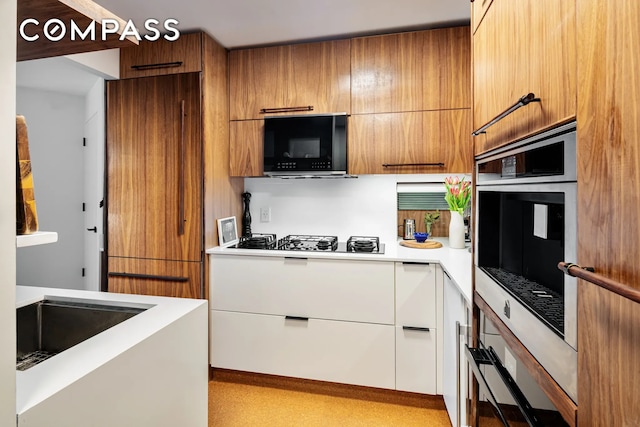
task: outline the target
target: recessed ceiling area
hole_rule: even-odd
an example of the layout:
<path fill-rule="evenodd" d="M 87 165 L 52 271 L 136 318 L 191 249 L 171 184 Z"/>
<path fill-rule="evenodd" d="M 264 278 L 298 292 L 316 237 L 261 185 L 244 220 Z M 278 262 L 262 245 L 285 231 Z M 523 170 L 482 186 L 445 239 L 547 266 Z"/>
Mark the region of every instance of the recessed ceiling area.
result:
<path fill-rule="evenodd" d="M 344 36 L 389 32 L 399 30 L 443 27 L 469 23 L 471 5 L 468 0 L 302 0 L 156 0 L 152 1 L 134 0 L 95 0 L 102 6 L 126 20 L 132 19 L 138 29 L 143 30 L 145 19 L 154 18 L 161 22 L 171 18 L 179 20 L 178 29 L 183 32 L 203 29 L 226 48 L 231 48 L 332 38 Z"/>

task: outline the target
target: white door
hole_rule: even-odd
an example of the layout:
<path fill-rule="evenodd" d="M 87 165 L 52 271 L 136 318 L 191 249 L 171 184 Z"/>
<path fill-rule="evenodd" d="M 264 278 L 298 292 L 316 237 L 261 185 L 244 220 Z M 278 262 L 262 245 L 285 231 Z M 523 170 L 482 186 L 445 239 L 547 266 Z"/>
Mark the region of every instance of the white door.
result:
<path fill-rule="evenodd" d="M 85 138 L 84 155 L 84 264 L 84 289 L 96 291 L 100 290 L 100 259 L 102 250 L 103 232 L 103 210 L 102 205 L 104 189 L 104 140 L 105 136 L 104 129 L 105 125 L 104 98 L 104 81 L 100 78 L 91 91 L 87 94 L 86 103 L 87 118 L 84 131 Z"/>

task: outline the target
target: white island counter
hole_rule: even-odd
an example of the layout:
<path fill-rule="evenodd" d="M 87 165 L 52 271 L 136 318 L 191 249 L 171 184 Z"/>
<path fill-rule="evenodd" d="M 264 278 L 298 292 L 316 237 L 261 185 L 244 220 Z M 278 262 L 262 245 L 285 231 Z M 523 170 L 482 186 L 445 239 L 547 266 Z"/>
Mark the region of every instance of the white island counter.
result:
<path fill-rule="evenodd" d="M 207 301 L 71 290 L 17 286 L 16 306 L 21 307 L 48 297 L 110 302 L 150 307 L 144 311 L 25 371 L 17 371 L 17 426 L 97 426 L 195 426 L 202 427 L 207 425 L 208 341 L 208 312 Z"/>

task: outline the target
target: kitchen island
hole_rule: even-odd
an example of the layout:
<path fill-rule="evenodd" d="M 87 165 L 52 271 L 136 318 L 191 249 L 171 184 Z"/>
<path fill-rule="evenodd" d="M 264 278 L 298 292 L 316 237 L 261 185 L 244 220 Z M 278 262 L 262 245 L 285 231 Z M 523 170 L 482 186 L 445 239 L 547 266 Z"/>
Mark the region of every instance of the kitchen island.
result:
<path fill-rule="evenodd" d="M 18 426 L 97 426 L 195 426 L 202 427 L 207 425 L 207 386 L 208 380 L 207 357 L 207 301 L 200 300 L 17 286 L 16 307 L 21 307 L 46 298 L 82 300 L 142 307 L 146 310 L 24 371 L 16 371 L 16 410 Z"/>

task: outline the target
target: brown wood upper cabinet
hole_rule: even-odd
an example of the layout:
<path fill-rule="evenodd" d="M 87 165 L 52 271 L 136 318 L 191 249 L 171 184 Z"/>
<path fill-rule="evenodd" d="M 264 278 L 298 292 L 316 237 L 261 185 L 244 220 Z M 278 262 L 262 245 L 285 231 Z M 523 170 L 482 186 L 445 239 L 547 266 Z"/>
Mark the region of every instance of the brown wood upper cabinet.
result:
<path fill-rule="evenodd" d="M 337 40 L 332 41 L 238 50 L 231 51 L 229 55 L 230 85 L 230 120 L 262 119 L 265 115 L 290 114 L 310 114 L 344 112 L 350 113 L 350 40 Z"/>
<path fill-rule="evenodd" d="M 121 79 L 193 72 L 202 71 L 202 41 L 203 33 L 194 33 L 190 34 L 181 34 L 177 40 L 172 42 L 162 39 L 152 42 L 141 40 L 138 46 L 120 50 L 120 75 Z"/>
<path fill-rule="evenodd" d="M 473 129 L 478 129 L 517 102 L 519 98 L 531 92 L 541 101 L 531 103 L 516 110 L 486 130 L 486 138 L 475 142 L 475 154 L 479 154 L 574 119 L 576 114 L 576 2 L 572 0 L 542 1 L 534 0 L 512 1 L 494 0 L 473 36 L 473 86 L 474 90 Z"/>
<path fill-rule="evenodd" d="M 358 38 L 352 39 L 351 61 L 352 95 L 352 114 L 435 110 L 471 107 L 470 70 L 470 31 L 468 26 Z"/>
<path fill-rule="evenodd" d="M 469 109 L 354 115 L 350 117 L 349 128 L 349 173 L 356 174 L 439 173 L 468 173 L 472 168 L 472 150 L 470 142 L 471 124 L 471 113 Z"/>
<path fill-rule="evenodd" d="M 493 0 L 471 0 L 471 20 L 472 30 L 474 34 L 476 30 L 490 6 Z"/>

